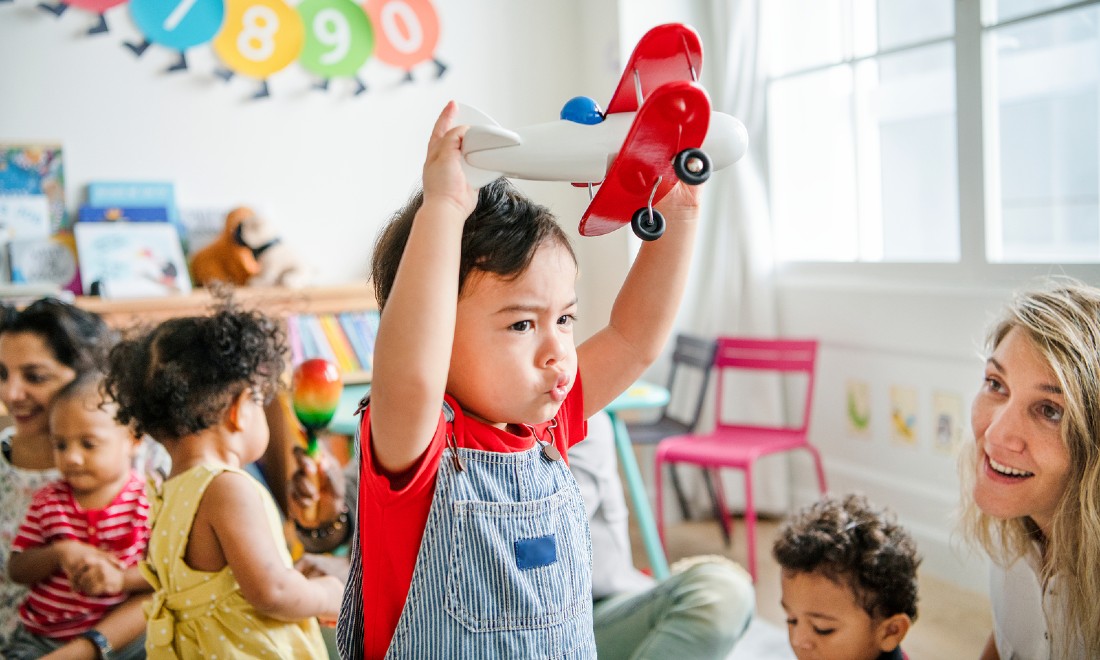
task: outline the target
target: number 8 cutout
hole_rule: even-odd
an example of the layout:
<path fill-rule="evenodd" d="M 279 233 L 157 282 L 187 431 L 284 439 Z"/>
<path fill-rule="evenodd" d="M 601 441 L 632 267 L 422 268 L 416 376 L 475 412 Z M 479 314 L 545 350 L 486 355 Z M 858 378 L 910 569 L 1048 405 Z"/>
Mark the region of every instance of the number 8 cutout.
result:
<path fill-rule="evenodd" d="M 261 89 L 253 98 L 267 97 L 269 93 L 266 80 L 273 74 L 283 69 L 298 58 L 303 46 L 304 31 L 301 19 L 297 12 L 282 0 L 227 0 L 225 19 L 221 30 L 213 42 L 213 50 L 231 72 L 261 80 Z"/>

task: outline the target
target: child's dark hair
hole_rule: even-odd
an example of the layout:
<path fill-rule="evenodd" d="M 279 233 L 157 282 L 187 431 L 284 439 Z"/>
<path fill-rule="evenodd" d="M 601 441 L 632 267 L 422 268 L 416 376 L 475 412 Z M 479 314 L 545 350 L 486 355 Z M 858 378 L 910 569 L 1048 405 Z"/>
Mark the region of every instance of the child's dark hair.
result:
<path fill-rule="evenodd" d="M 462 232 L 459 284 L 460 295 L 469 274 L 475 270 L 494 274 L 503 278 L 513 278 L 521 274 L 529 265 L 538 247 L 549 240 L 564 247 L 576 263 L 576 258 L 568 239 L 547 208 L 531 201 L 503 177 L 480 188 L 476 208 L 466 221 Z M 406 205 L 397 211 L 379 235 L 373 254 L 370 273 L 379 307 L 383 308 L 392 288 L 399 264 L 410 234 L 414 217 L 423 203 L 423 190 L 416 192 Z"/>
<path fill-rule="evenodd" d="M 917 616 L 917 589 L 916 572 L 921 560 L 911 537 L 886 511 L 874 509 L 863 495 L 851 494 L 841 499 L 826 497 L 794 514 L 783 523 L 773 547 L 773 555 L 784 570 L 800 573 L 817 573 L 852 590 L 857 601 L 872 618 L 883 619 L 903 612 L 915 621 Z"/>
<path fill-rule="evenodd" d="M 36 335 L 44 341 L 58 362 L 74 370 L 78 375 L 90 370 L 98 370 L 104 367 L 107 352 L 117 336 L 98 315 L 54 298 L 43 298 L 32 303 L 21 310 L 7 305 L 0 307 L 0 333 L 27 333 Z"/>
<path fill-rule="evenodd" d="M 274 393 L 285 366 L 285 337 L 280 325 L 273 319 L 257 311 L 237 309 L 231 302 L 225 302 L 209 316 L 170 319 L 142 335 L 124 339 L 109 354 L 109 369 L 105 382 L 105 392 L 118 404 L 117 419 L 121 424 L 132 424 L 136 434 L 148 434 L 161 441 L 175 440 L 216 425 L 233 400 L 249 387 L 265 398 Z"/>
<path fill-rule="evenodd" d="M 97 369 L 93 369 L 79 374 L 55 394 L 51 402 L 52 407 L 63 401 L 87 399 L 97 397 L 99 407 L 110 400 L 106 396 L 103 388 L 105 373 Z"/>

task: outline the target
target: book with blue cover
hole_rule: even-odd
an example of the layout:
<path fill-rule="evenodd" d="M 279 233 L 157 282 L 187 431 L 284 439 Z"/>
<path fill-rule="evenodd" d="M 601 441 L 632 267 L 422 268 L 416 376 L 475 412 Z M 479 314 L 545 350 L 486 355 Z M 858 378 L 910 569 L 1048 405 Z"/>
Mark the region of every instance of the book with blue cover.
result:
<path fill-rule="evenodd" d="M 141 208 L 163 208 L 167 214 L 168 221 L 174 225 L 180 238 L 182 250 L 186 254 L 190 254 L 186 230 L 182 224 L 175 200 L 174 184 L 170 182 L 156 181 L 93 181 L 87 185 L 87 207 L 136 209 Z"/>
<path fill-rule="evenodd" d="M 170 222 L 168 209 L 164 207 L 130 207 L 116 206 L 104 207 L 84 205 L 79 208 L 77 222 Z"/>

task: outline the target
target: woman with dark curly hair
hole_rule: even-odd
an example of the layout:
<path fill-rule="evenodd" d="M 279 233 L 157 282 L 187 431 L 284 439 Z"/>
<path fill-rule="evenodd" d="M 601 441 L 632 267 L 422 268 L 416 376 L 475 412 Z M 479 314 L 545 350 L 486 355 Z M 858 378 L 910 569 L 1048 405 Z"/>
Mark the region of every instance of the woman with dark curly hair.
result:
<path fill-rule="evenodd" d="M 917 593 L 916 572 L 920 562 L 913 539 L 886 511 L 873 508 L 862 495 L 848 495 L 842 499 L 826 497 L 795 514 L 785 522 L 773 547 L 773 554 L 782 568 L 782 606 L 786 612 L 790 643 L 798 659 L 901 660 L 906 657 L 900 649 L 900 644 L 917 616 Z"/>
<path fill-rule="evenodd" d="M 285 340 L 277 322 L 258 312 L 237 310 L 228 302 L 209 316 L 172 319 L 143 335 L 120 342 L 110 353 L 106 390 L 118 405 L 117 419 L 162 441 L 172 456 L 172 473 L 152 499 L 153 528 L 143 572 L 155 589 L 147 626 L 146 649 L 151 657 L 226 657 L 231 656 L 322 657 L 326 654 L 315 617 L 335 621 L 343 587 L 335 577 L 307 578 L 293 568 L 282 535 L 279 513 L 267 489 L 241 469 L 262 455 L 270 438 L 263 404 L 275 392 L 284 366 Z"/>

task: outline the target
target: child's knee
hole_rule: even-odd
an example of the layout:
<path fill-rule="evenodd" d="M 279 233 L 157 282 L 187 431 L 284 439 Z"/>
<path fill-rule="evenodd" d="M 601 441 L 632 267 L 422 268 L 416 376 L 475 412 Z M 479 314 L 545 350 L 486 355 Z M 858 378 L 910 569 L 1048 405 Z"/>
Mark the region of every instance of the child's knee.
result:
<path fill-rule="evenodd" d="M 696 610 L 695 615 L 715 624 L 709 627 L 720 640 L 731 644 L 741 637 L 753 617 L 755 606 L 755 593 L 751 578 L 743 568 L 728 561 L 703 561 L 685 568 L 682 573 L 680 591 L 682 596 L 681 603 Z"/>

